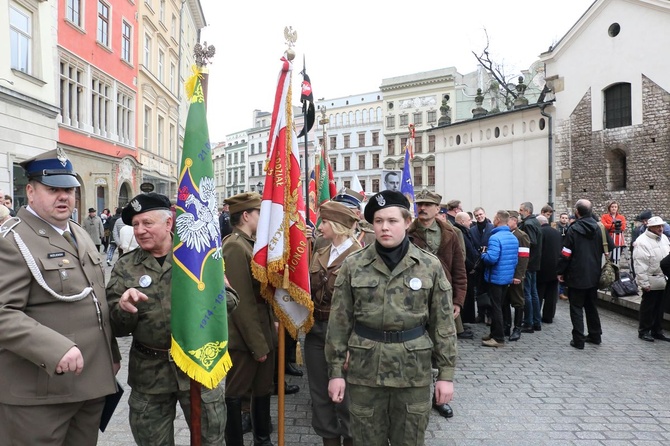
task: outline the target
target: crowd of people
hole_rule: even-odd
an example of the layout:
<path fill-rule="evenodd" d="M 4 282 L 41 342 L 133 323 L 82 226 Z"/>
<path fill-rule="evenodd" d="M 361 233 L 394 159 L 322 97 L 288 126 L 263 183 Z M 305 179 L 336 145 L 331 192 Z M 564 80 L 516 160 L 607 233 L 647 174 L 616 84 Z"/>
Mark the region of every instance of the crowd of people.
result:
<path fill-rule="evenodd" d="M 460 200 L 443 201 L 440 195 L 425 189 L 415 196 L 417 216 L 413 218 L 408 199 L 399 191 L 388 189 L 369 198 L 345 188 L 319 209 L 320 226 L 306 230 L 313 246 L 309 271 L 315 323 L 305 338 L 304 354 L 312 404 L 311 425 L 325 446 L 367 444 L 422 445 L 432 408 L 447 419 L 455 414 L 449 403 L 453 396 L 458 341 L 474 340 L 471 324 L 483 323 L 491 328 L 481 341 L 482 347 L 497 348 L 539 331 L 555 319 L 557 299 L 568 299 L 572 331 L 570 345 L 578 350 L 604 341 L 596 303 L 603 256 L 619 262 L 626 246 L 631 246 L 635 278 L 642 292 L 638 335 L 643 341 L 670 340 L 661 331 L 670 271 L 670 226 L 647 210 L 634 219 L 639 222 L 629 243 L 624 235 L 628 224 L 616 202 L 609 203 L 604 215 L 597 217 L 589 200 L 578 199 L 572 216 L 563 212 L 553 224 L 553 209 L 547 205 L 537 215 L 531 202 L 520 203 L 518 210 L 497 210 L 490 220 L 482 206 L 465 213 Z M 79 181 L 72 165 L 61 148 L 25 161 L 27 204 L 12 215 L 11 200 L 0 206 L 0 266 L 5 272 L 0 278 L 0 341 L 0 437 L 22 444 L 95 445 L 107 396 L 119 392 L 115 378 L 122 362 L 116 337 L 133 337 L 128 360 L 129 426 L 138 445 L 174 444 L 174 422 L 178 403 L 190 424 L 189 378 L 172 362 L 170 321 L 174 207 L 165 195 L 144 192 L 113 213 L 92 208 L 80 226 L 71 220 Z M 202 389 L 201 444 L 242 446 L 245 432 L 252 432 L 255 446 L 271 446 L 271 398 L 282 384 L 287 395 L 300 389 L 277 381 L 277 325 L 275 317 L 250 269 L 262 197 L 252 191 L 227 198 L 219 218 L 225 263 L 229 336 L 228 347 L 233 365 L 225 381 L 213 389 Z M 289 353 L 285 372 L 295 375 L 303 374 Z M 111 266 L 115 251 L 120 252 L 106 284 L 104 262 Z"/>

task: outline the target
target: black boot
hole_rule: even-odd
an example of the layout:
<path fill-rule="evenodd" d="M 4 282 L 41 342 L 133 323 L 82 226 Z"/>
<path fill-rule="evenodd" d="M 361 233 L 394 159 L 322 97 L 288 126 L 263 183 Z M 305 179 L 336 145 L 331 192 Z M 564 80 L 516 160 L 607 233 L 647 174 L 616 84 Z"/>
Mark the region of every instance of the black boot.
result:
<path fill-rule="evenodd" d="M 271 432 L 271 418 L 270 413 L 271 395 L 267 395 L 260 397 L 253 397 L 251 406 L 252 426 L 252 430 L 254 438 L 254 446 L 273 446 L 270 436 Z"/>
<path fill-rule="evenodd" d="M 227 446 L 244 446 L 242 423 L 241 400 L 240 398 L 225 398 L 227 410 L 227 420 L 225 430 L 225 438 Z"/>

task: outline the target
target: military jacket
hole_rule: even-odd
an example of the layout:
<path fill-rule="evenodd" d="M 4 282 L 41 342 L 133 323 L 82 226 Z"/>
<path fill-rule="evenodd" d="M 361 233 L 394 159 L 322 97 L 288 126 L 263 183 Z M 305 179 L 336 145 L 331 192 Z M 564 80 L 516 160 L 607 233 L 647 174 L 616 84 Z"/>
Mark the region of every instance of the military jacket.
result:
<path fill-rule="evenodd" d="M 14 405 L 38 405 L 77 402 L 98 398 L 116 392 L 116 387 L 113 370 L 113 361 L 121 361 L 110 327 L 104 284 L 103 259 L 85 231 L 74 222 L 70 222 L 70 230 L 77 242 L 77 250 L 48 223 L 33 214 L 24 207 L 16 214 L 21 223 L 11 219 L 2 227 L 6 229 L 13 225 L 13 230 L 0 237 L 0 344 L 0 403 Z M 72 296 L 80 293 L 87 287 L 93 287 L 93 292 L 81 300 L 70 302 L 60 300 L 49 293 L 37 282 L 18 248 L 16 234 L 22 239 L 34 259 L 38 272 L 53 291 L 62 296 Z M 84 368 L 79 376 L 69 373 L 55 375 L 56 366 L 67 351 L 76 345 L 84 358 Z M 98 300 L 99 314 L 93 296 Z"/>
<path fill-rule="evenodd" d="M 438 380 L 453 380 L 456 355 L 456 335 L 453 315 L 452 290 L 439 260 L 433 255 L 410 244 L 406 255 L 391 273 L 377 253 L 374 244 L 348 256 L 343 263 L 336 280 L 326 340 L 325 353 L 331 379 L 344 377 L 343 366 L 348 351 L 351 355 L 346 379 L 349 383 L 377 387 L 412 387 L 427 386 L 431 384 L 431 356 L 435 361 L 438 371 Z M 364 338 L 355 333 L 353 329 L 356 322 L 373 329 L 391 331 L 407 330 L 422 325 L 427 326 L 427 330 L 421 337 L 401 343 L 383 343 Z"/>
<path fill-rule="evenodd" d="M 317 319 L 320 313 L 324 315 L 330 312 L 332 300 L 332 296 L 336 279 L 342 263 L 348 255 L 357 251 L 361 248 L 355 240 L 352 245 L 344 252 L 334 260 L 332 264 L 328 267 L 328 263 L 330 256 L 331 244 L 319 249 L 313 257 L 309 270 L 310 276 L 311 297 L 314 303 L 315 316 Z"/>
<path fill-rule="evenodd" d="M 133 340 L 151 348 L 166 350 L 170 349 L 171 343 L 170 319 L 171 315 L 171 289 L 173 260 L 171 251 L 167 256 L 162 266 L 150 253 L 139 247 L 118 259 L 112 271 L 110 280 L 107 286 L 107 295 L 110 307 L 110 316 L 115 336 L 120 337 L 132 335 Z M 190 386 L 188 377 L 170 359 L 151 357 L 131 347 L 128 368 L 128 384 L 134 389 L 141 392 L 151 394 L 169 393 L 179 390 L 188 390 Z M 135 288 L 148 296 L 148 301 L 136 303 L 137 313 L 130 313 L 122 310 L 118 305 L 122 294 L 130 288 Z M 146 286 L 140 285 L 140 279 L 144 277 L 143 282 L 151 282 Z"/>
<path fill-rule="evenodd" d="M 254 239 L 237 228 L 233 228 L 233 232 L 224 239 L 222 249 L 226 270 L 226 275 L 232 287 L 236 290 L 239 297 L 239 304 L 234 313 L 228 315 L 229 343 L 229 349 L 249 351 L 256 360 L 273 351 L 277 341 L 277 335 L 274 325 L 274 318 L 271 306 L 260 294 L 260 283 L 253 276 L 251 270 L 251 263 Z"/>

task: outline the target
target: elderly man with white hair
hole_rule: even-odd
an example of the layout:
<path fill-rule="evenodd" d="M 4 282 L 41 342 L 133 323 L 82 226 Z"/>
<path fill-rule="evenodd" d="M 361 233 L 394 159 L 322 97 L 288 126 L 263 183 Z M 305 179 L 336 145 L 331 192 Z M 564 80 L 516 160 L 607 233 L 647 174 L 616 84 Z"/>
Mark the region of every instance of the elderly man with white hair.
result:
<path fill-rule="evenodd" d="M 647 230 L 636 239 L 633 257 L 636 274 L 636 282 L 643 292 L 639 312 L 638 338 L 652 343 L 656 339 L 670 341 L 662 332 L 663 312 L 664 314 L 663 302 L 666 278 L 660 266 L 660 262 L 670 253 L 670 241 L 662 234 L 665 223 L 661 217 L 653 216 L 647 222 Z"/>

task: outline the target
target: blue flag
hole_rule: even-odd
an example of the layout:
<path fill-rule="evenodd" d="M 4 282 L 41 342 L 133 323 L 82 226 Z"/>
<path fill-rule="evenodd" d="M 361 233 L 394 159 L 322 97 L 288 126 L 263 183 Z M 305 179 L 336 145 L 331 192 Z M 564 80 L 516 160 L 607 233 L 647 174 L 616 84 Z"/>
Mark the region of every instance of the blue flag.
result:
<path fill-rule="evenodd" d="M 417 215 L 417 211 L 415 202 L 414 189 L 412 180 L 410 167 L 409 160 L 410 155 L 409 150 L 405 149 L 404 165 L 402 174 L 401 193 L 409 200 L 413 214 L 413 218 Z"/>

